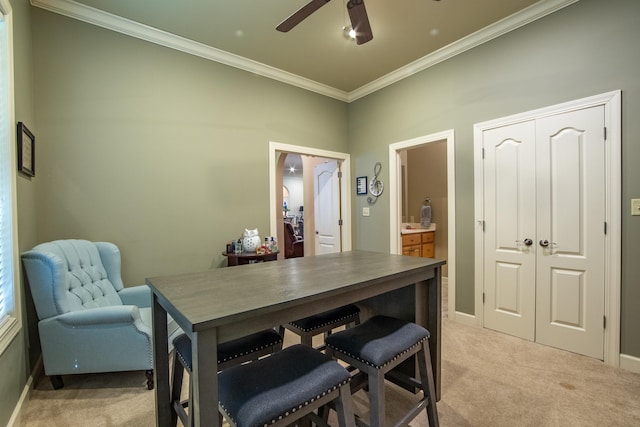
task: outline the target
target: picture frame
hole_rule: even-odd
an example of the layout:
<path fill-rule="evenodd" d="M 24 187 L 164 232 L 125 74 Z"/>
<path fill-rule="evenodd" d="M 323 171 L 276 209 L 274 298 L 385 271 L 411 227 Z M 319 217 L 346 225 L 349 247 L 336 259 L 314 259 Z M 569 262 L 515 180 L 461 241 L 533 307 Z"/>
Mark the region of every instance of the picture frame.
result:
<path fill-rule="evenodd" d="M 366 195 L 368 191 L 367 184 L 367 176 L 361 176 L 356 178 L 356 189 L 357 195 Z"/>
<path fill-rule="evenodd" d="M 31 177 L 35 177 L 35 136 L 26 126 L 23 122 L 18 122 L 17 131 L 18 165 L 18 171 Z"/>

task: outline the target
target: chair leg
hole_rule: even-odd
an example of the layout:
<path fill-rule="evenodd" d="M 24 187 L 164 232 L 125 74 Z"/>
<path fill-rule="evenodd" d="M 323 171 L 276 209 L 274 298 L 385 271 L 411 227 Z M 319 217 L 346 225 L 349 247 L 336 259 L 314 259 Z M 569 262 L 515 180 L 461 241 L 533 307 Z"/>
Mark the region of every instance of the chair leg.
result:
<path fill-rule="evenodd" d="M 145 371 L 145 375 L 147 379 L 147 388 L 148 390 L 152 390 L 154 387 L 154 376 L 152 368 L 151 370 L 147 370 Z"/>
<path fill-rule="evenodd" d="M 61 375 L 53 375 L 49 377 L 53 388 L 56 390 L 63 388 L 64 386 L 63 380 Z"/>

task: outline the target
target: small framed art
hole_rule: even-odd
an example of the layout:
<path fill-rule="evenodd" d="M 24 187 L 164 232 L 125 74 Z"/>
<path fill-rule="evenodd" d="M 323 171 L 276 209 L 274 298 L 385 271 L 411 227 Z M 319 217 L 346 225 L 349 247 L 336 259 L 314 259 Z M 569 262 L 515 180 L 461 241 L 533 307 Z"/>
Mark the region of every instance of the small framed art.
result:
<path fill-rule="evenodd" d="M 35 137 L 22 122 L 18 122 L 17 132 L 18 158 L 18 170 L 23 173 L 31 177 L 35 176 Z"/>
<path fill-rule="evenodd" d="M 356 178 L 356 183 L 357 195 L 366 195 L 368 190 L 367 189 L 367 176 L 361 176 Z"/>

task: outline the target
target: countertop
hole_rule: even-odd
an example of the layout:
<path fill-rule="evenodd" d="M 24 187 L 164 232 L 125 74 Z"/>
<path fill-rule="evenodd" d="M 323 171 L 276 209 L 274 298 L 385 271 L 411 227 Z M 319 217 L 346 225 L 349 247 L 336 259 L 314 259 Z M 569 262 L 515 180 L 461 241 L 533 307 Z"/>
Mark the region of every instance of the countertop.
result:
<path fill-rule="evenodd" d="M 401 223 L 401 234 L 408 234 L 428 232 L 436 231 L 436 224 L 431 222 L 430 227 L 426 228 L 422 227 L 419 223 Z M 412 227 L 407 229 L 407 226 Z"/>

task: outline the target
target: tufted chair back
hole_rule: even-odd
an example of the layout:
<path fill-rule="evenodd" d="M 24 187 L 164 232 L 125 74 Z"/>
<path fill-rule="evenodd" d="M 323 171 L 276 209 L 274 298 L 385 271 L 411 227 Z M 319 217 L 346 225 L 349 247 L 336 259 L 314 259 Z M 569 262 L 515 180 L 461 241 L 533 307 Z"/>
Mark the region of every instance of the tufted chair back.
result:
<path fill-rule="evenodd" d="M 38 316 L 40 320 L 70 312 L 93 308 L 122 305 L 123 303 L 118 293 L 123 287 L 120 275 L 120 257 L 118 247 L 112 243 L 102 242 L 92 242 L 84 240 L 59 240 L 41 244 L 33 248 L 33 252 L 43 254 L 38 261 L 49 264 L 48 267 L 35 270 L 39 275 L 48 277 L 30 278 L 31 284 L 37 283 L 41 286 L 32 286 L 32 293 Z"/>

